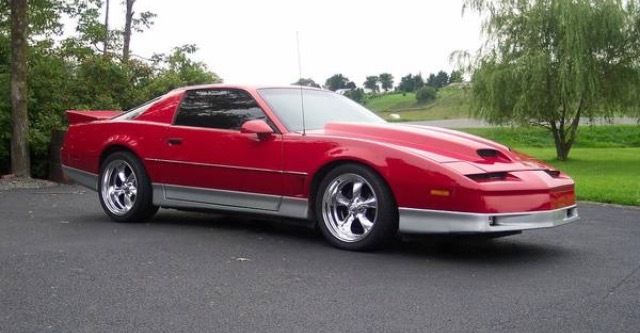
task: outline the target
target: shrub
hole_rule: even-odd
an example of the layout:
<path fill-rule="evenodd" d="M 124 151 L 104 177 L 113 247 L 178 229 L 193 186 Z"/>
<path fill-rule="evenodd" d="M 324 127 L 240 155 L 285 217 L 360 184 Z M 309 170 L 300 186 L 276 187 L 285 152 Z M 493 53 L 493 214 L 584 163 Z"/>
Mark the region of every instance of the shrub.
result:
<path fill-rule="evenodd" d="M 419 89 L 416 93 L 416 98 L 419 104 L 420 103 L 427 103 L 435 100 L 437 96 L 437 90 L 434 88 L 430 86 L 423 86 L 423 87 Z"/>
<path fill-rule="evenodd" d="M 358 103 L 362 104 L 363 105 L 366 103 L 365 98 L 366 97 L 363 89 L 361 88 L 358 88 L 345 92 L 345 96 L 353 100 Z"/>

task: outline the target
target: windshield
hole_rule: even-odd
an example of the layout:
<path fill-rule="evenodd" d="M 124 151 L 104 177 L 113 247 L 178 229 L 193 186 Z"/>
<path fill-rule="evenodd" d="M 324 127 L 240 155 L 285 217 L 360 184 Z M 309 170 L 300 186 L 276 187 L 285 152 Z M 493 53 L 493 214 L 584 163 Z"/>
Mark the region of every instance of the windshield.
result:
<path fill-rule="evenodd" d="M 258 90 L 260 94 L 283 123 L 289 131 L 302 131 L 303 127 L 302 118 L 302 104 L 304 104 L 305 118 L 305 129 L 309 130 L 320 129 L 324 128 L 327 123 L 334 122 L 384 123 L 384 120 L 359 104 L 346 97 L 332 92 L 320 90 L 302 89 L 293 87 L 291 88 L 267 88 Z"/>

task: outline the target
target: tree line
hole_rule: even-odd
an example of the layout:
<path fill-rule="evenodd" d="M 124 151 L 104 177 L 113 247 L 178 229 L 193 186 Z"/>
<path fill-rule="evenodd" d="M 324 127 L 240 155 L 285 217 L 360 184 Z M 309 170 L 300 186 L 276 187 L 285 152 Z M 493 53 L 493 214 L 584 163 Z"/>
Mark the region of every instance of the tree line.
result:
<path fill-rule="evenodd" d="M 411 74 L 402 77 L 398 85 L 394 84 L 394 76 L 389 73 L 382 73 L 378 75 L 373 75 L 367 76 L 361 87 L 339 72 L 326 79 L 325 84 L 322 86 L 310 78 L 302 78 L 291 84 L 319 88 L 323 87 L 328 90 L 335 91 L 345 90 L 345 95 L 359 102 L 363 102 L 365 95 L 365 89 L 371 94 L 377 94 L 381 92 L 385 92 L 394 91 L 406 93 L 417 93 L 416 97 L 419 102 L 427 102 L 436 98 L 437 90 L 450 84 L 463 82 L 463 72 L 458 70 L 454 70 L 449 74 L 444 71 L 440 71 L 436 74 L 430 74 L 425 82 L 421 73 L 415 75 Z"/>
<path fill-rule="evenodd" d="M 411 74 L 402 77 L 398 85 L 394 85 L 394 76 L 389 73 L 382 73 L 378 75 L 367 76 L 365 80 L 361 86 L 373 93 L 386 92 L 393 90 L 404 92 L 414 92 L 426 85 L 438 89 L 453 83 L 458 83 L 463 82 L 463 72 L 459 70 L 454 70 L 449 74 L 444 71 L 440 71 L 436 74 L 430 74 L 425 82 L 421 73 L 415 75 Z M 339 73 L 327 78 L 323 86 L 317 83 L 312 78 L 302 78 L 291 84 L 296 85 L 323 88 L 333 91 L 345 89 L 350 90 L 359 88 L 358 85 L 343 74 Z"/>
<path fill-rule="evenodd" d="M 121 9 L 125 14 L 123 29 L 113 29 L 108 15 L 120 2 L 93 0 L 0 0 L 0 96 L 0 173 L 11 172 L 18 176 L 46 176 L 49 143 L 52 130 L 65 127 L 64 111 L 68 109 L 128 109 L 175 88 L 187 85 L 223 81 L 204 64 L 190 59 L 197 50 L 195 45 L 176 46 L 169 53 L 157 53 L 145 60 L 131 51 L 137 35 L 153 27 L 154 13 L 137 10 L 135 0 L 123 0 Z M 77 23 L 75 31 L 64 27 L 63 16 Z M 63 36 L 63 28 L 67 35 Z"/>

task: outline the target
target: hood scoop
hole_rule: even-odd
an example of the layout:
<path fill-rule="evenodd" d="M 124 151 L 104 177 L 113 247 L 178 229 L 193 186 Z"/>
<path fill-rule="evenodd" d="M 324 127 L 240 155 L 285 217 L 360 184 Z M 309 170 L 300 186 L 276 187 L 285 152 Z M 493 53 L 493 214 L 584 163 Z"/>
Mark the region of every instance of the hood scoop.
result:
<path fill-rule="evenodd" d="M 482 148 L 477 150 L 476 151 L 478 155 L 478 156 L 482 157 L 486 162 L 490 163 L 494 163 L 498 162 L 505 163 L 511 162 L 511 159 L 509 158 L 499 150 L 488 148 Z"/>
<path fill-rule="evenodd" d="M 487 158 L 496 158 L 499 154 L 499 152 L 497 150 L 493 149 L 478 149 L 477 152 L 480 157 Z"/>

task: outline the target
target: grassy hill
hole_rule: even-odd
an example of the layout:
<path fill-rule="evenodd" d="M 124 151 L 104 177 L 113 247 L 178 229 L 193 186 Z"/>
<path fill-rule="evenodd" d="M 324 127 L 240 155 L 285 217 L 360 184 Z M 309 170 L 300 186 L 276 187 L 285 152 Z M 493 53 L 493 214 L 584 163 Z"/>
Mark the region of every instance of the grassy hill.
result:
<path fill-rule="evenodd" d="M 370 97 L 367 101 L 365 106 L 378 114 L 387 120 L 394 121 L 407 121 L 430 120 L 448 119 L 465 118 L 469 117 L 469 90 L 459 85 L 445 87 L 439 90 L 437 99 L 433 102 L 425 104 L 421 104 L 417 103 L 414 93 L 394 93 Z M 396 114 L 400 116 L 400 119 L 393 119 L 390 114 Z"/>

